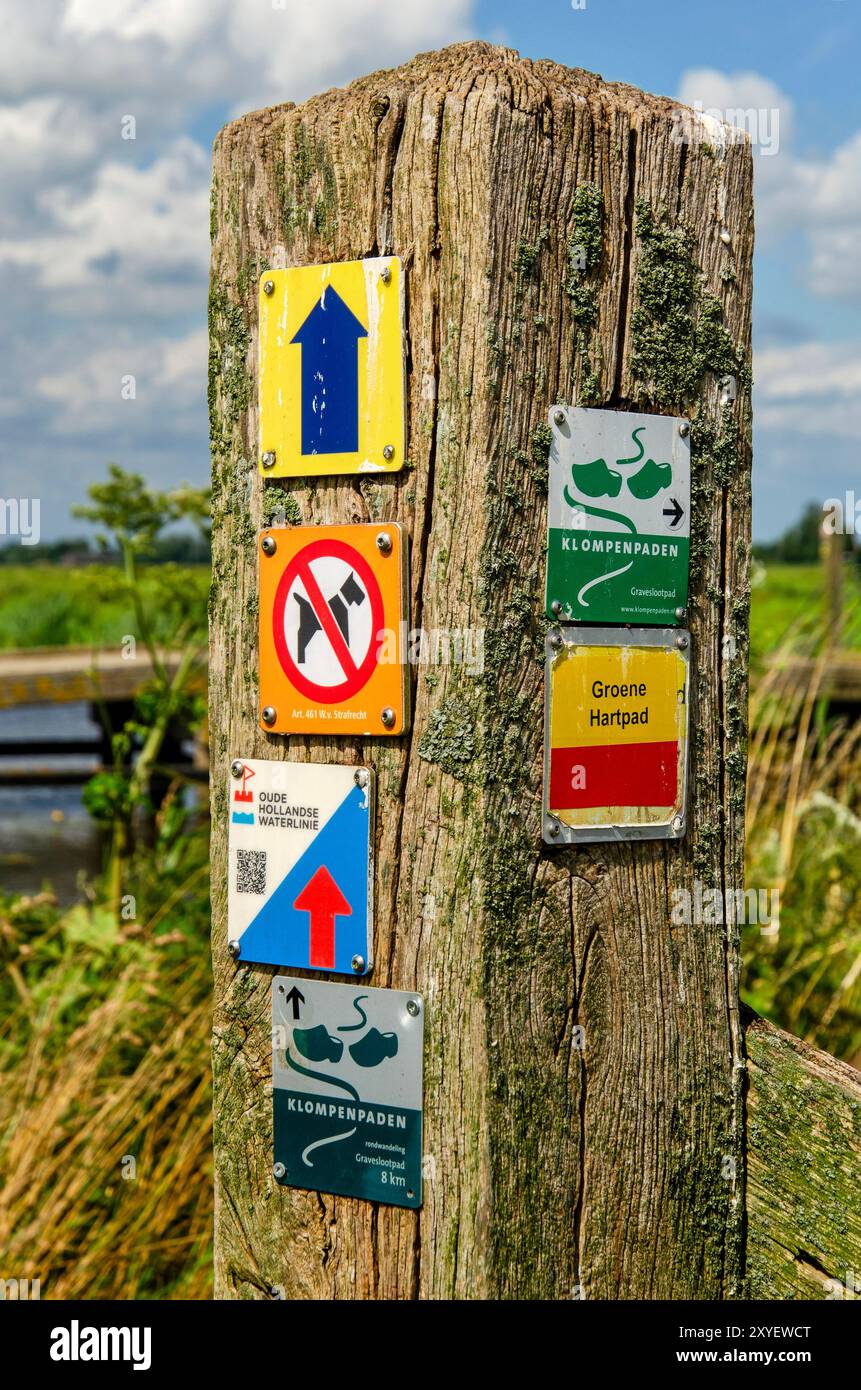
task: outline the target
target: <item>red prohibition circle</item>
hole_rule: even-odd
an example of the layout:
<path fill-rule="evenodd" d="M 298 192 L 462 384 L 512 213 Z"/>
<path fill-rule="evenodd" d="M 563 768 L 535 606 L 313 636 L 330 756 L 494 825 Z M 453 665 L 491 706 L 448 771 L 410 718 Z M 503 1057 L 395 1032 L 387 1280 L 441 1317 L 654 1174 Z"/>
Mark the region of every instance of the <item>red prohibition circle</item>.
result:
<path fill-rule="evenodd" d="M 283 670 L 294 687 L 307 697 L 325 704 L 341 703 L 357 694 L 369 680 L 378 663 L 375 645 L 384 626 L 385 617 L 383 600 L 378 581 L 368 561 L 351 546 L 337 539 L 320 539 L 305 546 L 290 560 L 279 582 L 273 604 L 273 635 L 276 651 Z M 367 653 L 360 665 L 356 666 L 349 654 L 349 650 L 309 567 L 311 561 L 321 557 L 341 559 L 355 570 L 365 587 L 371 606 L 371 642 Z M 326 687 L 311 681 L 300 671 L 287 646 L 284 621 L 287 599 L 296 577 L 302 578 L 309 599 L 324 632 L 334 647 L 336 656 L 344 670 L 346 661 L 351 669 L 342 683 Z"/>

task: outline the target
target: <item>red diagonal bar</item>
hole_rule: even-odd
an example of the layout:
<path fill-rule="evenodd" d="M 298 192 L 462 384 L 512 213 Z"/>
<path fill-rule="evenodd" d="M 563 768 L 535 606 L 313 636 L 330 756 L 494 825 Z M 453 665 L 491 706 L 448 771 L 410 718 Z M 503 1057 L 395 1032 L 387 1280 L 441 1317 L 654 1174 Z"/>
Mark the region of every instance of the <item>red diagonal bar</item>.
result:
<path fill-rule="evenodd" d="M 356 676 L 357 668 L 341 632 L 315 578 L 308 562 L 303 562 L 298 569 L 298 574 L 304 585 L 310 601 L 325 633 L 331 644 L 344 673 L 345 679 Z"/>

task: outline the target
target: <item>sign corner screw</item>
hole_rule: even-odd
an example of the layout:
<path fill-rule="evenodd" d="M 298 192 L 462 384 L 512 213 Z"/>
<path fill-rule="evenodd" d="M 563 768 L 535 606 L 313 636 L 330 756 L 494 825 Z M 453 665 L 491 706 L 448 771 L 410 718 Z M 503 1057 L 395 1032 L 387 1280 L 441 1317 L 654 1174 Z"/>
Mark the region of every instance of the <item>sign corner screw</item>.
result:
<path fill-rule="evenodd" d="M 392 540 L 390 535 L 386 531 L 381 531 L 376 538 L 376 545 L 381 554 L 386 555 L 390 554 L 392 550 Z"/>
<path fill-rule="evenodd" d="M 675 611 L 675 616 L 678 621 L 684 621 L 687 617 L 687 609 L 684 607 L 678 607 Z"/>
<path fill-rule="evenodd" d="M 683 438 L 685 438 L 690 434 L 691 428 L 689 421 L 682 421 L 678 428 L 679 435 Z"/>
<path fill-rule="evenodd" d="M 551 647 L 558 650 L 563 644 L 563 638 L 561 633 L 557 630 L 552 630 L 549 634 L 549 640 Z"/>
<path fill-rule="evenodd" d="M 240 943 L 236 940 L 230 940 L 228 943 L 228 953 L 234 960 L 239 958 L 240 954 Z"/>
<path fill-rule="evenodd" d="M 387 460 L 393 459 L 395 453 L 394 446 L 390 444 L 386 444 L 383 449 L 383 457 Z"/>
<path fill-rule="evenodd" d="M 280 1162 L 276 1162 L 273 1166 L 273 1174 L 277 1181 L 278 1180 L 283 1179 L 286 1174 L 286 1169 L 284 1164 Z"/>
<path fill-rule="evenodd" d="M 560 600 L 554 599 L 550 605 L 551 612 L 555 617 L 559 617 L 562 612 L 562 604 Z"/>
<path fill-rule="evenodd" d="M 363 956 L 356 954 L 351 958 L 351 968 L 353 972 L 358 974 L 363 972 L 365 968 L 365 960 Z"/>
<path fill-rule="evenodd" d="M 553 415 L 554 423 L 561 426 L 565 423 L 566 417 L 564 409 L 558 408 L 554 410 Z"/>
<path fill-rule="evenodd" d="M 391 280 L 391 267 L 387 265 L 383 267 L 381 274 L 381 280 L 387 285 Z"/>
<path fill-rule="evenodd" d="M 407 1011 L 412 1017 L 416 1017 L 419 1015 L 421 1006 L 418 1000 L 412 998 L 408 1000 L 406 1005 Z"/>
<path fill-rule="evenodd" d="M 275 723 L 277 716 L 277 712 L 275 708 L 271 706 L 265 706 L 261 712 L 261 717 L 262 721 L 265 725 L 270 726 Z"/>
<path fill-rule="evenodd" d="M 265 451 L 262 455 L 262 465 L 264 469 L 270 469 L 274 467 L 276 463 L 276 451 Z"/>
<path fill-rule="evenodd" d="M 356 785 L 363 788 L 367 786 L 369 782 L 369 774 L 367 770 L 363 768 L 355 770 L 354 779 Z"/>
<path fill-rule="evenodd" d="M 274 292 L 275 288 L 275 282 L 271 279 L 266 279 L 263 284 L 263 291 L 267 296 L 271 296 Z"/>
<path fill-rule="evenodd" d="M 381 720 L 385 728 L 392 728 L 395 722 L 395 715 L 394 710 L 390 707 L 385 707 L 381 712 Z"/>
<path fill-rule="evenodd" d="M 546 826 L 546 833 L 550 836 L 554 838 L 558 837 L 560 830 L 560 824 L 554 819 L 549 819 Z"/>
<path fill-rule="evenodd" d="M 275 554 L 277 549 L 277 544 L 275 540 L 271 535 L 267 535 L 263 539 L 261 543 L 262 552 L 267 556 L 271 556 Z"/>
<path fill-rule="evenodd" d="M 688 644 L 688 638 L 683 635 L 679 635 L 676 640 L 676 644 L 678 648 L 683 650 L 687 648 Z"/>
<path fill-rule="evenodd" d="M 244 771 L 244 764 L 241 760 L 237 759 L 232 761 L 231 766 L 231 774 L 234 778 L 238 778 L 242 776 Z"/>

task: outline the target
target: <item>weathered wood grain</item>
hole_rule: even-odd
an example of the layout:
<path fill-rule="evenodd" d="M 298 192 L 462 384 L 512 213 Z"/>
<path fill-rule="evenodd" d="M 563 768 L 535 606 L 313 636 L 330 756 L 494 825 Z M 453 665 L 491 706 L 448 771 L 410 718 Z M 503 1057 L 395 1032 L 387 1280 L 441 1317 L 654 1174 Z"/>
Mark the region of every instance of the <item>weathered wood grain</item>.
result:
<path fill-rule="evenodd" d="M 749 1077 L 746 1130 L 748 1231 L 747 1258 L 749 1297 L 764 1300 L 861 1298 L 861 1200 L 858 1193 L 861 1170 L 861 1073 L 806 1044 L 745 1010 L 745 1037 Z"/>
<path fill-rule="evenodd" d="M 211 648 L 217 1285 L 219 1296 L 398 1297 L 723 1297 L 737 1292 L 742 1271 L 742 1058 L 737 1006 L 737 940 L 732 928 L 671 925 L 671 892 L 694 881 L 732 889 L 742 878 L 750 460 L 749 371 L 752 230 L 750 149 L 680 142 L 672 102 L 486 44 L 463 44 L 310 100 L 248 115 L 225 128 L 215 144 L 212 211 L 211 368 L 214 540 Z M 238 755 L 374 762 L 379 773 L 376 984 L 422 989 L 428 1001 L 425 1204 L 420 1214 L 275 1187 L 272 1178 L 268 969 L 233 965 L 224 952 L 226 815 L 222 768 Z M 693 414 L 693 789 L 685 843 L 545 851 L 540 836 L 547 411 L 554 401 Z M 257 730 L 256 530 L 282 507 L 288 521 L 400 520 L 412 535 L 411 590 L 415 626 L 482 631 L 485 668 L 480 678 L 453 664 L 414 671 L 414 729 L 400 741 L 271 738 Z M 396 478 L 261 484 L 256 473 L 256 280 L 267 266 L 398 253 L 407 263 L 409 468 Z M 736 404 L 720 407 L 718 378 L 730 369 L 740 377 Z"/>

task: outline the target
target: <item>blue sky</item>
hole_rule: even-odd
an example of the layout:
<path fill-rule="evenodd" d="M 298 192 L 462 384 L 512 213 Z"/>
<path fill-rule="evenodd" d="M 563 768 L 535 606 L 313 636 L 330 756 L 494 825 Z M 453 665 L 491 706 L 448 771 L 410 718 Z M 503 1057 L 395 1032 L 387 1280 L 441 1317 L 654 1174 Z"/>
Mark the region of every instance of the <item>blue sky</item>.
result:
<path fill-rule="evenodd" d="M 208 470 L 205 394 L 209 148 L 218 129 L 231 115 L 275 101 L 294 99 L 463 37 L 481 37 L 721 112 L 741 109 L 765 112 L 756 156 L 757 244 L 754 315 L 755 395 L 754 532 L 770 538 L 793 521 L 807 500 L 821 501 L 860 484 L 857 441 L 861 434 L 861 260 L 856 246 L 861 213 L 861 21 L 858 0 L 722 0 L 711 4 L 673 0 L 587 0 L 582 9 L 565 0 L 313 0 L 40 0 L 0 0 L 4 45 L 0 60 L 0 283 L 5 323 L 0 399 L 0 497 L 40 497 L 45 538 L 78 530 L 67 514 L 111 458 L 163 485 L 206 481 Z M 135 377 L 135 399 L 122 399 L 121 380 Z M 134 116 L 135 140 L 123 139 L 123 117 Z"/>

